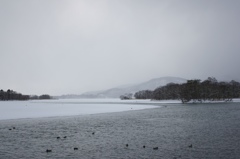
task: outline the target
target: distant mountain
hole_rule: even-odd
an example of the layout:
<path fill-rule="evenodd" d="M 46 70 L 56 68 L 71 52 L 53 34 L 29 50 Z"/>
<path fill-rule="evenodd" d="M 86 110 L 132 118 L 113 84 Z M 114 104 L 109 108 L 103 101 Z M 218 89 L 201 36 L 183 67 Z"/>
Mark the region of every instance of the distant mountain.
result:
<path fill-rule="evenodd" d="M 146 82 L 130 87 L 130 90 L 134 91 L 134 92 L 142 90 L 153 90 L 157 88 L 165 85 L 169 83 L 176 83 L 181 84 L 179 83 L 184 83 L 188 80 L 182 78 L 176 77 L 160 77 L 162 78 L 158 78 L 152 79 Z"/>
<path fill-rule="evenodd" d="M 102 91 L 91 92 L 87 92 L 80 95 L 66 95 L 59 97 L 62 98 L 118 98 L 122 95 L 126 94 L 127 93 L 134 93 L 141 90 L 153 90 L 157 88 L 165 85 L 169 83 L 177 83 L 179 84 L 184 83 L 188 80 L 182 78 L 176 77 L 160 77 L 162 78 L 158 78 L 152 79 L 146 82 L 134 85 L 126 85 Z"/>

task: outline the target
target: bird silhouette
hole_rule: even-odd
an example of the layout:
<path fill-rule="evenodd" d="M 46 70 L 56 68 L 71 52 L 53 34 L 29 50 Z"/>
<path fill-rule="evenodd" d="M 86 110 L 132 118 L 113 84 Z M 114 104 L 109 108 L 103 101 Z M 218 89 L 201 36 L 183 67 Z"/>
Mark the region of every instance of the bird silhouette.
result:
<path fill-rule="evenodd" d="M 48 149 L 47 148 L 46 152 L 52 152 L 52 150 Z"/>

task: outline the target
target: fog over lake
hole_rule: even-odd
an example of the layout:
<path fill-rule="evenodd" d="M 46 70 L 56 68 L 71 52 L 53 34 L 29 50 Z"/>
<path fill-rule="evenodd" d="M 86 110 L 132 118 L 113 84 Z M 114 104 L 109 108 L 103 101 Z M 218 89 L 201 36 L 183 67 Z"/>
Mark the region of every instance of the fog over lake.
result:
<path fill-rule="evenodd" d="M 78 158 L 85 159 L 216 159 L 240 159 L 240 153 L 240 51 L 240 0 L 115 0 L 0 0 L 0 159 L 74 159 Z"/>
<path fill-rule="evenodd" d="M 240 56 L 240 34 L 239 30 L 240 26 L 240 0 L 234 0 L 203 0 L 199 1 L 185 0 L 149 0 L 145 1 L 133 0 L 129 1 L 125 0 L 118 1 L 106 0 L 101 1 L 95 0 L 90 1 L 84 0 L 55 0 L 47 1 L 25 0 L 16 1 L 0 0 L 0 7 L 0 81 L 0 89 L 12 89 L 25 94 L 38 94 L 47 93 L 52 95 L 73 94 L 79 94 L 89 91 L 103 90 L 127 84 L 137 84 L 155 78 L 170 76 L 179 77 L 187 79 L 205 79 L 213 76 L 220 80 L 240 80 L 239 74 L 237 70 L 240 66 L 239 60 Z"/>

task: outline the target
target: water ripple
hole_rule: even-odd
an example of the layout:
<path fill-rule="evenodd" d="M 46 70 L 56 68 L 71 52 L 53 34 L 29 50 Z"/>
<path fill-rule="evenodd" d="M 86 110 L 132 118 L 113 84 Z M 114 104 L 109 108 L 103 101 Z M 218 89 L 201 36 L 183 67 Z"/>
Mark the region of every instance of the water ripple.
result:
<path fill-rule="evenodd" d="M 240 105 L 236 103 L 226 105 L 222 104 L 215 106 L 205 104 L 193 105 L 192 107 L 183 105 L 173 106 L 169 105 L 166 109 L 161 107 L 154 109 L 143 110 L 115 113 L 67 117 L 49 118 L 10 120 L 0 121 L 0 159 L 31 158 L 42 159 L 50 159 L 64 158 L 68 159 L 81 158 L 85 159 L 94 158 L 113 158 L 117 159 L 124 158 L 155 159 L 153 158 L 174 159 L 180 158 L 189 159 L 194 158 L 198 159 L 202 158 L 215 159 L 223 158 L 236 159 L 240 157 L 240 116 L 239 111 Z M 47 154 L 46 149 L 51 149 L 52 151 Z M 153 147 L 158 147 L 158 150 L 153 150 Z M 193 148 L 188 148 L 191 143 Z M 8 130 L 14 127 L 17 129 Z M 73 149 L 78 147 L 78 151 Z"/>

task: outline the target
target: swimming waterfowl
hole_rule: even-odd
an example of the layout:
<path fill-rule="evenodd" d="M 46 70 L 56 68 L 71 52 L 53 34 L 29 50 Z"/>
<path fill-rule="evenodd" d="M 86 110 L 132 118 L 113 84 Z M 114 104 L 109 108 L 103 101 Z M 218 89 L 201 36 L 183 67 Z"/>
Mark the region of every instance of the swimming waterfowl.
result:
<path fill-rule="evenodd" d="M 47 148 L 46 152 L 52 152 L 52 150 L 48 149 Z"/>
<path fill-rule="evenodd" d="M 153 150 L 158 150 L 158 147 L 154 147 Z"/>

